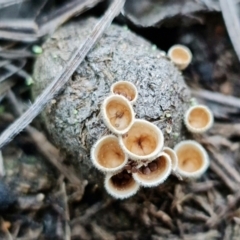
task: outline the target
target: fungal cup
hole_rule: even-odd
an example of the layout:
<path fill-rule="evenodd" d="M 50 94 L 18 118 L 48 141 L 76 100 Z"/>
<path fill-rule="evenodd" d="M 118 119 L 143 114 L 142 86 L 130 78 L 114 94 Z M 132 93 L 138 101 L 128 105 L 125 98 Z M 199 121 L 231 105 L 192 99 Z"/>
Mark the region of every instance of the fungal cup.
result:
<path fill-rule="evenodd" d="M 161 153 L 159 157 L 158 157 L 154 160 L 146 165 L 147 166 L 142 166 L 137 173 L 133 173 L 133 178 L 141 185 L 145 187 L 153 187 L 158 185 L 164 182 L 170 174 L 172 169 L 171 159 L 170 158 L 167 154 L 163 153 Z"/>
<path fill-rule="evenodd" d="M 131 104 L 135 103 L 137 99 L 138 95 L 138 92 L 136 87 L 133 83 L 126 81 L 119 81 L 113 84 L 112 84 L 111 88 L 111 92 L 114 94 L 118 94 L 123 96 L 128 100 L 129 100 Z"/>
<path fill-rule="evenodd" d="M 176 171 L 178 175 L 184 178 L 198 178 L 206 171 L 209 166 L 209 158 L 207 153 L 205 149 L 200 144 L 195 141 L 191 140 L 187 140 L 181 142 L 176 145 L 174 149 L 178 158 L 178 165 Z"/>
<path fill-rule="evenodd" d="M 163 147 L 164 142 L 164 138 L 161 130 L 155 125 L 145 120 L 137 119 L 136 119 L 126 135 L 120 136 L 119 137 L 119 142 L 122 148 L 132 160 L 151 160 L 155 159 L 162 149 Z"/>
<path fill-rule="evenodd" d="M 185 124 L 187 128 L 190 132 L 197 133 L 201 133 L 205 132 L 211 128 L 213 124 L 214 120 L 213 115 L 211 111 L 207 106 L 201 105 L 197 105 L 189 108 L 185 114 L 184 121 Z"/>
<path fill-rule="evenodd" d="M 120 135 L 125 133 L 129 130 L 133 123 L 135 118 L 135 115 L 132 106 L 126 98 L 120 95 L 111 95 L 105 99 L 102 105 L 102 112 L 103 120 L 108 128 L 114 133 Z"/>
<path fill-rule="evenodd" d="M 91 159 L 94 166 L 101 171 L 106 172 L 114 172 L 119 170 L 124 167 L 127 162 L 127 156 L 121 148 L 117 137 L 113 135 L 107 135 L 98 140 L 92 148 L 91 153 Z"/>
<path fill-rule="evenodd" d="M 183 45 L 177 44 L 178 45 L 174 45 L 168 50 L 168 54 L 167 54 L 171 61 L 177 66 L 179 70 L 183 70 L 191 63 L 192 59 L 192 55 L 191 51 L 187 47 Z"/>
<path fill-rule="evenodd" d="M 176 154 L 174 150 L 168 147 L 164 147 L 163 150 L 164 154 L 165 153 L 170 157 L 172 165 L 172 171 L 175 172 L 177 168 L 178 163 L 178 159 Z"/>
<path fill-rule="evenodd" d="M 133 179 L 132 174 L 130 174 L 125 170 L 124 170 L 121 172 L 112 174 L 110 173 L 107 174 L 105 178 L 105 188 L 108 193 L 112 196 L 118 199 L 124 199 L 134 195 L 138 191 L 139 187 L 139 184 Z"/>

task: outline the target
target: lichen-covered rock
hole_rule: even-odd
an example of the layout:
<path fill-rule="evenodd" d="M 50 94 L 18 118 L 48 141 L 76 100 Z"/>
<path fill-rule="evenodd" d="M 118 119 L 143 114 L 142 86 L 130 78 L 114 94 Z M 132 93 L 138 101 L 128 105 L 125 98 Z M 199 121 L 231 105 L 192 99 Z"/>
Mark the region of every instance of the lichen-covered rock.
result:
<path fill-rule="evenodd" d="M 69 156 L 68 160 L 74 164 L 76 169 L 86 178 L 91 182 L 99 183 L 99 176 L 98 171 L 94 169 L 91 163 L 89 154 L 92 146 L 99 138 L 108 132 L 101 117 L 100 110 L 101 104 L 105 97 L 110 94 L 110 87 L 115 81 L 126 80 L 135 84 L 139 93 L 138 99 L 134 107 L 136 114 L 136 118 L 141 118 L 152 122 L 158 126 L 164 132 L 165 140 L 165 145 L 172 147 L 178 142 L 185 137 L 182 121 L 184 113 L 189 106 L 190 94 L 181 74 L 177 69 L 169 60 L 161 56 L 160 50 L 154 50 L 149 42 L 131 32 L 113 24 L 112 24 L 73 75 L 62 93 L 50 103 L 43 114 L 43 118 L 48 131 L 54 142 L 65 153 Z M 36 98 L 42 91 L 62 69 L 65 64 L 77 47 L 82 44 L 97 21 L 92 18 L 76 23 L 71 23 L 58 30 L 51 38 L 47 40 L 43 46 L 43 54 L 39 56 L 36 62 L 34 70 L 34 75 L 35 83 L 33 87 L 33 94 Z"/>

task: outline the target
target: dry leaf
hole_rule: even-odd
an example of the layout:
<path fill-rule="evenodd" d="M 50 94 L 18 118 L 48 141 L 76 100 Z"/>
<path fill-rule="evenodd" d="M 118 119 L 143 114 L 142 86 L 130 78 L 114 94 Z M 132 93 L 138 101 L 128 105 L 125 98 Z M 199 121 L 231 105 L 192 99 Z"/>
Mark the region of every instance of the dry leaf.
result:
<path fill-rule="evenodd" d="M 124 8 L 122 13 L 135 24 L 145 27 L 154 26 L 161 24 L 165 20 L 175 17 L 183 16 L 191 18 L 195 18 L 194 14 L 205 11 L 207 12 L 210 11 L 220 11 L 218 0 L 132 0 L 130 1 L 126 1 Z"/>

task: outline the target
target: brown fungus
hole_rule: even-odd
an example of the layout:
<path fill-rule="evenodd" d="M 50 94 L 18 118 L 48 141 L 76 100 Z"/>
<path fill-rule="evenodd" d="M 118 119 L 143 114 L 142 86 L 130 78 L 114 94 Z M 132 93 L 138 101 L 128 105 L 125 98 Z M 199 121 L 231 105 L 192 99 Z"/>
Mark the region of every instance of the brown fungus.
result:
<path fill-rule="evenodd" d="M 133 195 L 137 192 L 139 188 L 139 184 L 133 179 L 132 174 L 128 173 L 125 169 L 124 171 L 118 173 L 112 174 L 107 174 L 105 178 L 105 188 L 108 193 L 115 198 L 120 199 L 124 199 L 129 197 Z"/>
<path fill-rule="evenodd" d="M 177 144 L 174 148 L 178 158 L 178 163 L 176 171 L 177 175 L 178 175 L 183 178 L 198 178 L 202 176 L 209 166 L 209 158 L 207 153 L 205 149 L 198 142 L 191 140 L 186 140 Z"/>
<path fill-rule="evenodd" d="M 156 159 L 151 162 L 146 165 L 148 166 L 142 166 L 138 172 L 133 174 L 133 178 L 141 185 L 147 187 L 153 187 L 158 185 L 162 183 L 167 179 L 171 172 L 172 168 L 171 161 L 170 157 L 166 154 L 165 153 L 161 153 Z"/>
<path fill-rule="evenodd" d="M 120 146 L 117 137 L 113 135 L 107 135 L 98 140 L 92 148 L 91 153 L 91 159 L 93 163 L 94 166 L 101 171 L 106 172 L 114 172 L 119 170 L 123 168 L 127 162 L 127 156 L 123 151 Z"/>
<path fill-rule="evenodd" d="M 122 95 L 123 96 L 128 100 L 129 100 L 131 104 L 134 104 L 136 101 L 138 96 L 138 92 L 136 87 L 133 83 L 126 81 L 119 81 L 115 83 L 111 86 L 111 93 L 116 94 Z"/>
<path fill-rule="evenodd" d="M 126 133 L 131 127 L 134 122 L 135 116 L 133 109 L 131 105 L 127 99 L 122 96 L 111 95 L 105 99 L 102 105 L 102 112 L 103 120 L 106 125 L 113 133 L 121 135 Z"/>
<path fill-rule="evenodd" d="M 170 157 L 172 165 L 172 172 L 175 172 L 177 168 L 178 163 L 178 159 L 175 151 L 172 149 L 168 147 L 164 147 L 163 150 L 164 154 L 165 153 Z"/>
<path fill-rule="evenodd" d="M 178 45 L 174 45 L 168 50 L 168 54 L 167 54 L 170 59 L 179 69 L 179 70 L 183 70 L 191 63 L 192 59 L 192 55 L 191 51 L 187 47 L 183 45 L 177 44 Z"/>
<path fill-rule="evenodd" d="M 214 120 L 212 112 L 207 106 L 201 105 L 195 105 L 197 106 L 193 106 L 188 109 L 185 114 L 184 119 L 185 124 L 188 130 L 193 133 L 201 133 L 205 132 L 211 128 L 213 124 Z"/>
<path fill-rule="evenodd" d="M 145 120 L 140 119 L 136 119 L 133 124 L 129 131 L 127 136 L 119 136 L 119 141 L 122 148 L 128 155 L 132 160 L 147 160 L 145 159 L 151 160 L 155 159 L 158 154 L 159 154 L 163 147 L 164 142 L 164 138 L 161 130 L 155 125 Z"/>

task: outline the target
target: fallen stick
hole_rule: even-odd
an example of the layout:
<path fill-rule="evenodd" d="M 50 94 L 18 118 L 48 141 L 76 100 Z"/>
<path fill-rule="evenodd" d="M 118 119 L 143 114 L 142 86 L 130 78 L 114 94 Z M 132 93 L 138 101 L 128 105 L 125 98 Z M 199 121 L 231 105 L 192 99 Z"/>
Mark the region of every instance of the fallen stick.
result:
<path fill-rule="evenodd" d="M 84 59 L 87 54 L 95 44 L 100 37 L 101 37 L 105 30 L 111 23 L 115 16 L 119 13 L 123 6 L 125 1 L 123 0 L 115 0 L 104 15 L 99 21 L 96 25 L 91 33 L 84 43 L 76 50 L 74 54 L 68 62 L 61 73 L 49 84 L 43 92 L 36 100 L 30 108 L 18 119 L 4 131 L 0 137 L 0 149 L 6 144 L 21 131 L 27 126 L 28 126 L 33 119 L 41 112 L 48 102 L 61 91 L 72 75 L 76 69 Z"/>

